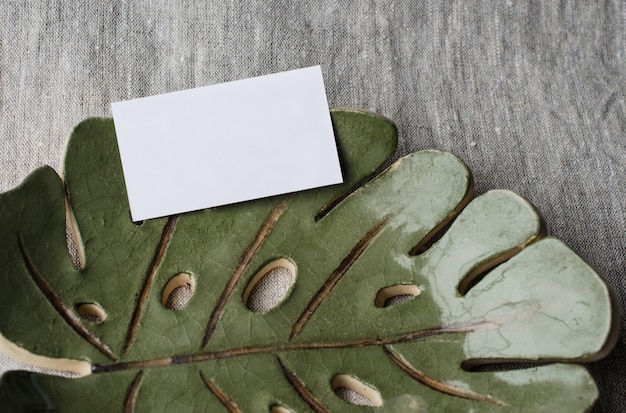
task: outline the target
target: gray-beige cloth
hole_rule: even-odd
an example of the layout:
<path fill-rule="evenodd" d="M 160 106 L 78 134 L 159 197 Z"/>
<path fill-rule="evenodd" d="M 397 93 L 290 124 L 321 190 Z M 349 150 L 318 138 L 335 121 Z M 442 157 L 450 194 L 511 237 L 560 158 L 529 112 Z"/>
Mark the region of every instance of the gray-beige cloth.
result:
<path fill-rule="evenodd" d="M 56 0 L 41 2 L 0 0 L 0 191 L 16 186 L 30 171 L 43 164 L 58 166 L 69 131 L 83 118 L 110 115 L 110 102 L 201 86 L 319 64 L 323 71 L 330 106 L 364 107 L 395 120 L 399 130 L 398 156 L 417 150 L 434 148 L 450 151 L 463 159 L 474 173 L 477 194 L 495 188 L 511 189 L 531 201 L 543 213 L 549 233 L 563 240 L 597 270 L 614 290 L 621 309 L 621 336 L 616 348 L 605 360 L 588 365 L 602 391 L 595 412 L 626 412 L 626 129 L 625 2 L 617 0 L 595 1 L 442 1 L 428 0 L 372 1 L 342 0 L 307 2 L 285 1 L 88 1 Z M 0 372 L 13 364 L 0 355 Z"/>

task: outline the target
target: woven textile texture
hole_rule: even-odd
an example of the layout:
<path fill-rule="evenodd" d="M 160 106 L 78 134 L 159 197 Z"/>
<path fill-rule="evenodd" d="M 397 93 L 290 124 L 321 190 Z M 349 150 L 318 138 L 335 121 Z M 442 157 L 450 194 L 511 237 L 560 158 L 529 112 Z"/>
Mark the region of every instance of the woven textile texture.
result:
<path fill-rule="evenodd" d="M 370 109 L 395 120 L 399 130 L 398 156 L 417 150 L 435 148 L 453 152 L 468 164 L 475 176 L 477 194 L 495 188 L 511 189 L 531 201 L 543 213 L 549 233 L 563 240 L 597 270 L 614 289 L 621 312 L 621 336 L 615 350 L 604 360 L 588 365 L 602 392 L 594 412 L 626 412 L 626 139 L 625 2 L 620 0 L 594 1 L 438 1 L 432 0 L 295 2 L 259 0 L 217 2 L 153 0 L 107 2 L 60 0 L 41 2 L 0 0 L 0 192 L 16 186 L 30 171 L 43 164 L 59 165 L 66 139 L 75 124 L 90 116 L 110 116 L 110 102 L 179 90 L 318 64 L 322 67 L 330 105 Z M 0 371 L 11 367 L 11 362 L 0 356 Z"/>

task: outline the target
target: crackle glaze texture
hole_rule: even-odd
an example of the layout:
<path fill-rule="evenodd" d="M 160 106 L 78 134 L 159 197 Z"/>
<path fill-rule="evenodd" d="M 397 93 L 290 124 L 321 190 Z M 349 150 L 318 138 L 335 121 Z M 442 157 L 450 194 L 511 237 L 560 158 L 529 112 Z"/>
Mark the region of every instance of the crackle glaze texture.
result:
<path fill-rule="evenodd" d="M 341 185 L 138 223 L 130 221 L 112 119 L 88 119 L 76 127 L 68 144 L 63 182 L 50 167 L 35 170 L 19 188 L 0 195 L 0 331 L 5 338 L 37 355 L 86 361 L 92 373 L 78 380 L 20 372 L 5 374 L 0 385 L 0 403 L 8 409 L 57 409 L 61 411 L 225 411 L 266 412 L 281 407 L 293 412 L 316 411 L 355 412 L 374 408 L 359 406 L 364 397 L 383 411 L 528 412 L 587 411 L 598 395 L 592 376 L 576 362 L 602 357 L 611 346 L 615 325 L 608 288 L 593 270 L 561 241 L 547 236 L 534 206 L 508 190 L 493 190 L 473 198 L 471 173 L 460 159 L 443 151 L 423 151 L 404 156 L 372 179 L 372 174 L 394 153 L 396 145 L 396 127 L 381 116 L 356 110 L 333 110 L 332 117 L 346 183 Z M 244 301 L 245 288 L 261 269 L 281 258 L 293 264 L 295 279 L 273 309 L 252 313 Z M 177 311 L 164 307 L 161 294 L 171 278 L 183 272 L 193 278 L 193 296 Z M 68 209 L 76 224 L 76 241 L 85 258 L 78 269 L 72 263 L 65 242 L 66 194 Z M 375 305 L 377 294 L 386 287 L 405 284 L 415 287 L 413 296 L 388 306 Z M 100 324 L 77 316 L 77 308 L 85 303 L 97 304 L 107 316 Z M 522 368 L 486 369 L 478 366 L 519 360 L 554 362 L 548 365 L 526 365 Z M 345 383 L 361 397 L 342 397 L 335 383 Z"/>

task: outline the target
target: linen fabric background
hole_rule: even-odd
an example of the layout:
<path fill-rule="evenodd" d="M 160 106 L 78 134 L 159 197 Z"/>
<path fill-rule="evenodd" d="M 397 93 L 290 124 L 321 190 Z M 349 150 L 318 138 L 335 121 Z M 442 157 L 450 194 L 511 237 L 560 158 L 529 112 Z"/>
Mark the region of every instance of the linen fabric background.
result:
<path fill-rule="evenodd" d="M 474 173 L 477 195 L 493 188 L 509 188 L 531 201 L 543 213 L 549 233 L 561 239 L 582 257 L 614 288 L 621 310 L 621 336 L 616 348 L 605 360 L 588 365 L 602 392 L 594 412 L 626 412 L 626 200 L 625 1 L 413 1 L 330 1 L 302 2 L 257 0 L 216 2 L 155 0 L 151 1 L 53 1 L 39 2 L 0 0 L 0 192 L 16 186 L 27 174 L 43 164 L 58 166 L 68 134 L 84 117 L 109 116 L 111 102 L 201 86 L 319 64 L 323 71 L 330 105 L 366 108 L 391 118 L 399 128 L 399 156 L 418 150 L 434 148 L 450 151 L 463 159 Z M 0 357 L 0 371 L 15 366 L 7 357 Z"/>

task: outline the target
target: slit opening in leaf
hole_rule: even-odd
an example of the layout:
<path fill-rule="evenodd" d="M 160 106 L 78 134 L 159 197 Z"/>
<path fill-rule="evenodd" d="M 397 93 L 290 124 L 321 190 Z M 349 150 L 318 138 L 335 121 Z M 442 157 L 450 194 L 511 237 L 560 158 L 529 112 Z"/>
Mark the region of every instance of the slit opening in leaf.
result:
<path fill-rule="evenodd" d="M 256 313 L 265 313 L 275 308 L 287 299 L 296 280 L 296 267 L 292 261 L 284 258 L 280 258 L 269 263 L 259 270 L 249 283 L 244 292 L 243 297 L 244 303 L 249 310 Z"/>
<path fill-rule="evenodd" d="M 320 210 L 314 218 L 315 222 L 319 221 L 327 215 L 346 198 L 375 179 L 390 167 L 394 163 L 392 159 L 388 159 L 373 172 L 366 176 L 344 191 L 336 195 L 327 202 Z"/>
<path fill-rule="evenodd" d="M 336 395 L 343 400 L 351 404 L 361 406 L 379 407 L 383 405 L 383 401 L 379 392 L 375 389 L 355 378 L 351 376 L 343 374 L 341 374 L 334 377 L 331 383 L 331 386 Z"/>
<path fill-rule="evenodd" d="M 543 232 L 530 238 L 523 244 L 508 250 L 497 256 L 480 263 L 471 270 L 468 273 L 461 281 L 458 286 L 458 291 L 461 296 L 465 296 L 471 290 L 491 272 L 497 267 L 510 259 L 519 253 L 530 244 L 544 237 L 544 233 Z"/>
<path fill-rule="evenodd" d="M 454 210 L 443 220 L 438 224 L 421 240 L 409 251 L 409 256 L 415 256 L 423 254 L 428 250 L 444 236 L 453 224 L 456 218 L 472 199 L 474 186 L 473 179 L 470 179 L 469 185 L 464 196 Z"/>
<path fill-rule="evenodd" d="M 510 360 L 500 359 L 496 360 L 490 359 L 470 359 L 462 363 L 461 366 L 464 371 L 480 373 L 481 372 L 501 372 L 530 369 L 545 366 L 554 363 L 554 360 L 544 360 L 540 361 L 536 360 L 525 360 L 521 359 L 517 360 Z"/>
<path fill-rule="evenodd" d="M 409 251 L 409 255 L 414 256 L 420 255 L 428 250 L 444 236 L 452 225 L 455 219 L 456 215 L 448 217 L 442 222 L 434 228 L 417 244 Z"/>
<path fill-rule="evenodd" d="M 318 222 L 331 212 L 336 206 L 340 204 L 343 200 L 363 186 L 374 179 L 379 172 L 378 170 L 373 173 L 369 175 L 362 179 L 358 182 L 344 191 L 336 195 L 327 202 L 320 210 L 314 218 L 315 222 Z"/>
<path fill-rule="evenodd" d="M 420 295 L 421 291 L 417 286 L 410 284 L 400 284 L 381 289 L 378 293 L 375 300 L 375 306 L 379 308 L 385 308 L 391 306 L 400 304 L 410 300 Z"/>
<path fill-rule="evenodd" d="M 482 265 L 480 265 L 471 270 L 460 283 L 458 289 L 460 295 L 464 296 L 481 281 L 490 273 L 496 268 L 507 260 L 505 259 L 498 261 L 491 261 Z"/>
<path fill-rule="evenodd" d="M 66 221 L 66 244 L 72 264 L 75 270 L 79 271 L 83 269 L 85 265 L 85 249 L 75 216 L 69 201 L 69 196 L 67 192 L 67 186 L 66 189 L 65 199 Z"/>

